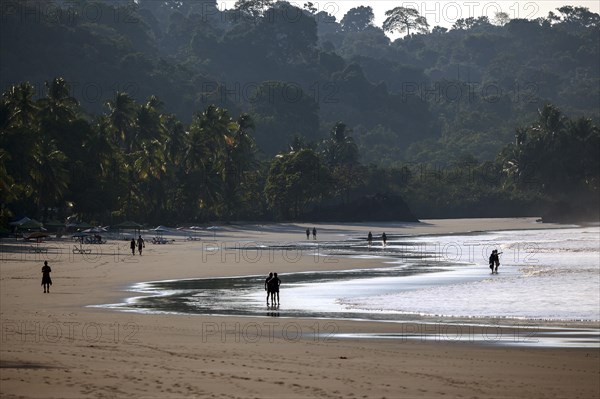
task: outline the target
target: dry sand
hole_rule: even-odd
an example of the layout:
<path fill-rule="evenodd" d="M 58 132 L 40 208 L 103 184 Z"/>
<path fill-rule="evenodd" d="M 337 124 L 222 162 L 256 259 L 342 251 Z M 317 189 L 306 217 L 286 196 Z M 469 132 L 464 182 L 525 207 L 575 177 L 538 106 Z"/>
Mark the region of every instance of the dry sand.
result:
<path fill-rule="evenodd" d="M 400 332 L 407 328 L 432 328 L 421 325 L 406 326 L 396 323 L 295 319 L 271 317 L 231 317 L 141 314 L 121 312 L 85 306 L 119 302 L 130 294 L 123 291 L 135 282 L 165 279 L 265 274 L 274 269 L 281 272 L 381 267 L 377 260 L 353 259 L 328 259 L 307 255 L 294 262 L 286 262 L 279 252 L 256 263 L 229 250 L 226 257 L 206 251 L 213 236 L 203 234 L 201 241 L 177 240 L 171 245 L 147 245 L 143 256 L 130 257 L 127 242 L 110 242 L 88 256 L 72 253 L 72 242 L 46 243 L 42 245 L 62 249 L 59 254 L 20 253 L 6 252 L 16 243 L 3 239 L 0 267 L 0 396 L 48 398 L 113 397 L 150 398 L 179 397 L 269 398 L 405 398 L 420 397 L 595 398 L 600 396 L 600 349 L 558 349 L 520 348 L 451 342 L 441 339 L 414 341 L 371 339 L 342 339 L 329 336 L 329 332 Z M 338 240 L 351 235 L 364 235 L 370 230 L 378 237 L 382 230 L 392 234 L 437 234 L 506 229 L 548 228 L 553 226 L 536 224 L 533 219 L 472 219 L 426 221 L 420 224 L 316 224 L 319 240 Z M 235 248 L 236 243 L 259 242 L 271 243 L 304 241 L 305 224 L 227 226 L 216 230 L 216 242 L 223 248 Z M 50 294 L 42 294 L 40 268 L 47 257 L 52 268 L 53 287 Z"/>

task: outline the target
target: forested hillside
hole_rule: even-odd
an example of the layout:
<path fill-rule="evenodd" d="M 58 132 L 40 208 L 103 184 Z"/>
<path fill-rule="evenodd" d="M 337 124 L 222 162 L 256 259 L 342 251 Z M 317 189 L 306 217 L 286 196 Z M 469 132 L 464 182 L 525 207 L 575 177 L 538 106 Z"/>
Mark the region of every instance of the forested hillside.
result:
<path fill-rule="evenodd" d="M 387 220 L 414 219 L 404 199 L 417 217 L 538 215 L 558 208 L 579 207 L 582 215 L 592 213 L 598 196 L 598 123 L 600 116 L 600 16 L 582 8 L 563 7 L 541 20 L 511 20 L 505 15 L 458 20 L 452 29 L 430 26 L 418 15 L 405 24 L 396 22 L 405 9 L 395 8 L 381 28 L 374 25 L 371 7 L 358 7 L 340 18 L 315 9 L 309 2 L 302 10 L 287 3 L 264 0 L 240 0 L 232 10 L 219 11 L 215 1 L 156 0 L 80 1 L 20 1 L 2 9 L 0 81 L 4 93 L 0 105 L 0 182 L 2 186 L 2 219 L 25 213 L 46 219 L 75 213 L 87 219 L 107 223 L 132 217 L 143 221 L 179 220 L 288 219 Z M 392 42 L 385 33 L 410 29 L 410 34 Z M 374 214 L 367 204 L 389 210 Z"/>
<path fill-rule="evenodd" d="M 447 163 L 468 154 L 480 160 L 491 160 L 502 146 L 512 139 L 515 128 L 533 117 L 543 104 L 552 102 L 570 115 L 598 118 L 600 98 L 600 53 L 599 16 L 584 9 L 566 7 L 542 20 L 510 20 L 506 15 L 491 22 L 486 18 L 459 20 L 451 30 L 433 26 L 392 42 L 382 28 L 374 26 L 370 7 L 358 7 L 344 16 L 330 15 L 307 4 L 302 10 L 287 3 L 262 0 L 239 1 L 236 9 L 220 12 L 215 1 L 136 0 L 70 2 L 38 0 L 26 2 L 4 11 L 0 37 L 3 55 L 0 73 L 2 89 L 29 80 L 41 97 L 45 82 L 62 76 L 87 112 L 106 113 L 105 103 L 118 91 L 128 93 L 139 102 L 155 94 L 171 112 L 188 124 L 193 114 L 213 103 L 234 113 L 248 112 L 256 122 L 255 136 L 263 159 L 286 149 L 295 135 L 309 142 L 320 142 L 334 123 L 341 120 L 352 130 L 361 152 L 361 161 L 386 165 L 407 161 Z"/>

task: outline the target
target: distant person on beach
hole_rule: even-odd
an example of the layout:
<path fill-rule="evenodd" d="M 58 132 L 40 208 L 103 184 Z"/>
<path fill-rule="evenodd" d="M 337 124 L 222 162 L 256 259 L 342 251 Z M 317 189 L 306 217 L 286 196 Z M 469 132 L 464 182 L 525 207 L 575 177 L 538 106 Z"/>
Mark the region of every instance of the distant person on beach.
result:
<path fill-rule="evenodd" d="M 382 237 L 383 246 L 386 246 L 387 242 L 387 236 L 385 232 L 383 232 Z"/>
<path fill-rule="evenodd" d="M 140 234 L 137 243 L 138 250 L 140 257 L 142 254 L 142 249 L 145 248 L 145 244 L 143 239 Z"/>
<path fill-rule="evenodd" d="M 498 274 L 498 268 L 500 264 L 499 257 L 500 253 L 495 249 L 496 250 L 493 250 L 489 258 L 489 263 L 491 271 L 492 269 L 492 274 Z"/>
<path fill-rule="evenodd" d="M 368 243 L 369 248 L 372 244 L 373 236 L 371 232 L 369 231 L 367 239 Z"/>
<path fill-rule="evenodd" d="M 271 292 L 271 296 L 272 304 L 275 305 L 275 304 L 279 305 L 279 287 L 281 283 L 281 281 L 278 277 L 277 273 L 274 273 L 273 277 L 269 282 Z"/>
<path fill-rule="evenodd" d="M 267 303 L 267 307 L 269 304 L 269 299 L 271 295 L 271 287 L 270 282 L 273 277 L 273 273 L 269 273 L 269 276 L 266 278 L 264 286 L 265 291 L 267 291 L 266 301 Z"/>
<path fill-rule="evenodd" d="M 48 266 L 48 262 L 44 260 L 44 265 L 42 268 L 42 275 L 43 273 L 42 282 L 41 284 L 44 288 L 44 293 L 49 293 L 49 288 L 51 284 L 52 286 L 52 281 L 50 277 L 51 268 Z"/>
<path fill-rule="evenodd" d="M 308 240 L 310 237 L 310 230 L 308 227 L 306 230 L 306 236 Z"/>
<path fill-rule="evenodd" d="M 134 238 L 132 238 L 130 243 L 130 247 L 132 252 L 133 257 L 135 255 L 136 243 Z"/>
<path fill-rule="evenodd" d="M 312 233 L 314 241 L 315 239 L 316 241 L 317 233 L 316 227 L 313 227 Z"/>

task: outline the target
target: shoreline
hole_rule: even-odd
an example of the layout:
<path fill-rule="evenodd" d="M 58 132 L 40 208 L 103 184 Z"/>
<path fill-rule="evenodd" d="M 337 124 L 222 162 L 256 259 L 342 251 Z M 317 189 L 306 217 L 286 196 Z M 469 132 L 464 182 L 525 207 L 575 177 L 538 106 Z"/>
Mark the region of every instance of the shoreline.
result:
<path fill-rule="evenodd" d="M 91 260 L 65 253 L 62 260 L 50 260 L 54 284 L 50 294 L 42 294 L 40 285 L 42 257 L 21 261 L 0 259 L 0 326 L 2 342 L 0 350 L 1 396 L 78 398 L 83 397 L 263 397 L 270 398 L 325 397 L 403 397 L 460 396 L 499 397 L 598 396 L 600 392 L 597 376 L 600 371 L 598 348 L 529 348 L 456 342 L 447 337 L 439 341 L 377 338 L 336 338 L 329 334 L 398 334 L 398 324 L 367 321 L 263 317 L 160 315 L 113 311 L 86 306 L 123 301 L 126 288 L 138 282 L 169 279 L 230 277 L 237 275 L 264 275 L 275 268 L 280 273 L 383 267 L 382 259 L 345 259 L 341 262 L 325 262 L 324 257 L 302 256 L 296 263 L 286 262 L 281 252 L 254 264 L 246 259 L 208 257 L 202 261 L 199 249 L 209 236 L 202 236 L 202 241 L 176 242 L 172 245 L 146 245 L 143 257 L 105 255 Z M 239 241 L 302 242 L 306 225 L 270 225 L 262 228 L 216 230 L 216 241 L 226 246 Z M 388 234 L 427 232 L 463 233 L 489 224 L 487 220 L 468 221 L 433 221 L 429 226 L 385 228 Z M 367 225 L 359 231 L 353 226 L 317 224 L 319 239 L 329 241 L 375 229 Z M 531 219 L 500 220 L 496 227 L 506 226 L 510 229 L 531 229 Z M 403 328 L 427 328 L 426 324 L 406 323 Z M 570 386 L 573 380 L 579 381 L 577 389 Z M 509 387 L 501 381 L 514 381 Z M 274 359 L 266 353 L 277 353 Z M 305 337 L 297 336 L 301 329 Z"/>
<path fill-rule="evenodd" d="M 593 328 L 600 331 L 600 319 L 573 319 L 496 316 L 470 316 L 448 315 L 420 314 L 408 312 L 400 312 L 380 313 L 378 317 L 360 317 L 361 314 L 368 315 L 368 311 L 357 312 L 349 311 L 336 313 L 326 316 L 317 316 L 298 310 L 300 314 L 296 313 L 289 315 L 278 315 L 277 317 L 289 319 L 313 319 L 343 321 L 398 323 L 420 323 L 424 324 L 439 323 L 462 326 L 487 326 L 510 327 L 510 324 L 533 326 L 540 328 L 572 330 L 589 329 Z M 122 292 L 131 294 L 122 296 L 122 302 L 101 304 L 87 305 L 88 308 L 103 309 L 120 312 L 129 312 L 143 314 L 165 314 L 187 316 L 236 317 L 248 317 L 269 318 L 269 308 L 262 310 L 268 315 L 263 315 L 236 313 L 226 313 L 216 310 L 202 312 L 204 311 L 169 311 L 147 307 L 134 308 L 130 306 L 131 302 L 141 299 L 163 298 L 167 295 L 163 289 L 156 293 L 150 287 L 156 284 L 235 279 L 244 279 L 254 277 L 262 279 L 263 275 L 242 275 L 238 276 L 172 279 L 138 282 L 124 288 Z M 340 270 L 337 272 L 353 272 L 379 270 L 375 269 L 356 269 Z M 321 273 L 316 271 L 291 272 L 285 275 Z M 351 317 L 345 317 L 344 314 L 351 314 Z M 397 319 L 385 317 L 392 317 L 396 315 Z M 385 270 L 385 265 L 380 269 Z"/>

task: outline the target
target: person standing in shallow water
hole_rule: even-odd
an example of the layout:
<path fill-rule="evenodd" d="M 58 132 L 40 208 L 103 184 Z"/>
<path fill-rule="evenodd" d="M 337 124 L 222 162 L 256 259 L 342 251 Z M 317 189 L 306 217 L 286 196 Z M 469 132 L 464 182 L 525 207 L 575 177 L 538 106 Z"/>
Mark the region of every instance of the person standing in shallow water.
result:
<path fill-rule="evenodd" d="M 44 288 L 44 293 L 49 293 L 49 288 L 51 284 L 52 286 L 52 281 L 50 277 L 51 268 L 48 266 L 48 262 L 44 260 L 44 265 L 41 270 L 43 275 L 41 284 Z"/>
<path fill-rule="evenodd" d="M 270 285 L 271 295 L 272 304 L 275 305 L 275 304 L 279 305 L 280 304 L 279 297 L 279 287 L 281 283 L 281 281 L 278 277 L 277 273 L 274 273 L 273 278 L 269 281 L 268 285 Z"/>
<path fill-rule="evenodd" d="M 498 272 L 498 268 L 500 264 L 499 259 L 499 255 L 500 254 L 496 249 L 494 250 L 493 250 L 489 258 L 489 264 L 491 271 L 492 269 L 492 274 L 497 274 Z"/>
<path fill-rule="evenodd" d="M 273 273 L 269 273 L 269 276 L 266 278 L 264 286 L 265 291 L 267 291 L 266 301 L 267 303 L 267 307 L 269 304 L 269 298 L 271 295 L 271 286 L 270 282 L 273 277 Z"/>
<path fill-rule="evenodd" d="M 317 233 L 316 227 L 313 227 L 312 233 L 314 241 L 315 239 L 316 241 Z"/>
<path fill-rule="evenodd" d="M 387 236 L 385 232 L 383 232 L 382 237 L 383 246 L 385 247 L 387 243 Z"/>
<path fill-rule="evenodd" d="M 308 240 L 310 237 L 310 230 L 308 227 L 306 230 L 306 236 Z"/>
<path fill-rule="evenodd" d="M 135 255 L 136 243 L 134 238 L 132 238 L 130 243 L 130 247 L 132 252 L 133 257 Z"/>
<path fill-rule="evenodd" d="M 369 231 L 367 239 L 368 243 L 369 248 L 372 244 L 373 236 L 371 232 L 372 231 Z"/>

